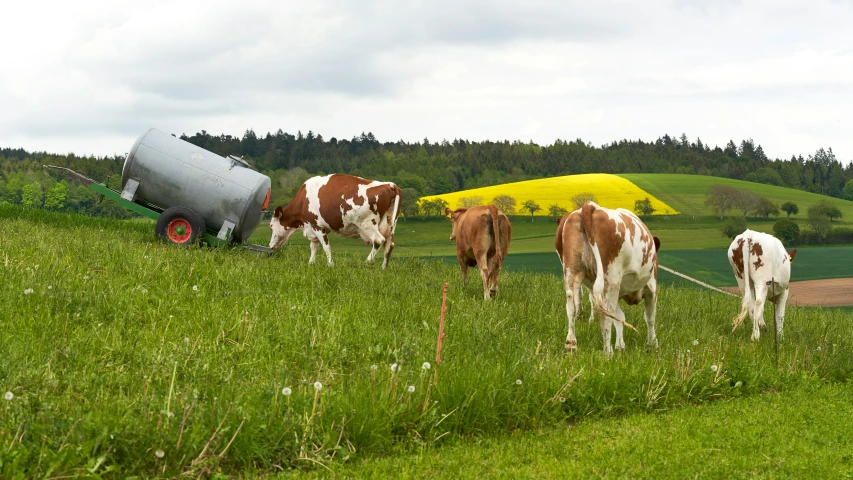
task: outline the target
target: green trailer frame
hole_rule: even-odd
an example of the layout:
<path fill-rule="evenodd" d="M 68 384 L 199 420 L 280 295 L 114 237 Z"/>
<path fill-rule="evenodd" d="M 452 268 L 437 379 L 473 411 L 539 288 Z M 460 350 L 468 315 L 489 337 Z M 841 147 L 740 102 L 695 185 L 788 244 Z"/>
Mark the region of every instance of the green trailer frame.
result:
<path fill-rule="evenodd" d="M 45 168 L 54 169 L 62 173 L 66 176 L 95 192 L 114 201 L 124 208 L 138 214 L 156 221 L 163 212 L 163 209 L 154 205 L 137 203 L 123 198 L 121 193 L 80 173 L 64 167 L 49 165 L 44 165 Z M 218 247 L 228 246 L 230 242 L 224 239 L 218 238 L 216 234 L 206 230 L 203 238 L 203 242 L 211 246 Z M 272 249 L 262 246 L 245 243 L 241 245 L 248 249 L 269 254 L 272 253 Z M 228 233 L 230 237 L 230 229 Z"/>

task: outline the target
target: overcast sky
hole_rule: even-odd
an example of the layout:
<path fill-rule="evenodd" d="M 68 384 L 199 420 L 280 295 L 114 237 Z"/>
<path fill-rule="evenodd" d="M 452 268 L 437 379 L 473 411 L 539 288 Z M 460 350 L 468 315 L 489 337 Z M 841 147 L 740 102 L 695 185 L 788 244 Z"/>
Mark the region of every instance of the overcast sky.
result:
<path fill-rule="evenodd" d="M 312 131 L 328 138 L 348 138 L 370 131 L 381 141 L 419 141 L 423 139 L 522 140 L 549 146 L 556 139 L 580 139 L 598 145 L 625 138 L 652 141 L 663 135 L 698 137 L 711 146 L 753 137 L 771 158 L 812 154 L 818 147 L 831 148 L 844 164 L 853 159 L 853 0 L 769 1 L 470 1 L 209 1 L 187 2 L 82 0 L 77 2 L 5 2 L 0 40 L 0 146 L 52 152 L 102 155 L 125 154 L 138 136 L 150 127 L 177 134 L 204 131 L 241 136 L 250 127 L 258 133 Z"/>

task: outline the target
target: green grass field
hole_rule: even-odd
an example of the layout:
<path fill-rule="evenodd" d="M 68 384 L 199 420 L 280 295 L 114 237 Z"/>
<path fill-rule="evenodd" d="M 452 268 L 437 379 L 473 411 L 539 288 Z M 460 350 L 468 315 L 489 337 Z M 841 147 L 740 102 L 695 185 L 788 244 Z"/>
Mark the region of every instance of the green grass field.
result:
<path fill-rule="evenodd" d="M 9 392 L 0 404 L 0 478 L 91 476 L 100 478 L 249 476 L 275 473 L 344 471 L 353 463 L 353 475 L 385 476 L 380 462 L 405 462 L 415 454 L 464 467 L 471 457 L 460 441 L 527 452 L 555 447 L 535 434 L 574 425 L 585 435 L 626 420 L 649 432 L 663 413 L 774 391 L 786 396 L 847 382 L 853 377 L 851 318 L 846 312 L 790 307 L 776 365 L 771 334 L 753 344 L 745 327 L 731 333 L 731 318 L 739 310 L 739 299 L 693 289 L 663 287 L 656 320 L 660 347 L 647 353 L 641 307 L 625 311 L 640 333 L 626 331 L 627 350 L 607 359 L 602 355 L 599 326 L 578 320 L 579 352 L 563 353 L 566 324 L 562 283 L 556 276 L 507 270 L 497 299 L 485 303 L 477 281 L 463 288 L 457 267 L 433 260 L 395 254 L 388 271 L 363 264 L 367 249 L 354 254 L 337 248 L 334 268 L 307 265 L 308 247 L 295 243 L 266 258 L 242 249 L 179 248 L 154 242 L 150 223 L 96 219 L 0 206 L 0 255 L 3 308 L 0 312 L 0 393 Z M 447 323 L 440 368 L 434 364 L 442 283 L 449 283 Z M 747 457 L 764 439 L 761 429 L 752 429 L 729 455 Z M 666 446 L 657 456 L 682 459 L 701 454 L 694 444 Z M 835 438 L 834 422 L 817 410 L 813 438 Z M 601 453 L 578 459 L 575 470 L 599 477 Z M 798 457 L 780 477 L 835 456 Z M 530 474 L 555 478 L 566 473 L 556 461 Z M 810 448 L 807 437 L 789 438 L 793 454 Z M 741 414 L 760 424 L 764 420 L 744 410 Z M 600 476 L 632 476 L 617 470 Z"/>

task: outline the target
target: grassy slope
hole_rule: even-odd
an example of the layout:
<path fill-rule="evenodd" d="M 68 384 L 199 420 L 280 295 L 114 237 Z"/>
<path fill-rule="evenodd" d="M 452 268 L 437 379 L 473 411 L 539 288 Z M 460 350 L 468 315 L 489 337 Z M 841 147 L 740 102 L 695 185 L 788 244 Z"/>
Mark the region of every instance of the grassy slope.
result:
<path fill-rule="evenodd" d="M 599 326 L 578 322 L 579 353 L 564 354 L 565 314 L 561 282 L 553 276 L 505 272 L 498 299 L 484 304 L 477 279 L 463 288 L 457 267 L 411 258 L 395 258 L 388 271 L 363 266 L 363 255 L 337 254 L 335 268 L 306 265 L 306 248 L 288 248 L 264 258 L 243 250 L 176 248 L 154 242 L 149 224 L 84 218 L 0 206 L 0 288 L 2 292 L 0 390 L 15 394 L 0 410 L 1 475 L 51 476 L 89 464 L 115 468 L 114 476 L 136 473 L 174 477 L 183 472 L 268 470 L 336 462 L 342 457 L 373 458 L 388 452 L 404 452 L 474 435 L 501 438 L 507 433 L 557 426 L 587 418 L 660 411 L 773 389 L 798 388 L 812 379 L 848 379 L 853 368 L 850 315 L 807 308 L 790 308 L 786 320 L 786 338 L 780 349 L 781 371 L 773 368 L 773 347 L 766 334 L 758 345 L 748 342 L 746 328 L 731 334 L 730 319 L 739 307 L 739 299 L 686 289 L 662 288 L 657 318 L 660 347 L 652 354 L 645 352 L 642 310 L 636 306 L 625 313 L 641 332 L 626 331 L 627 350 L 608 361 L 601 355 Z M 438 383 L 432 387 L 419 365 L 434 358 L 441 284 L 449 281 L 447 332 Z M 404 367 L 395 374 L 388 367 L 395 361 Z M 324 385 L 319 394 L 310 386 L 316 380 Z M 293 388 L 293 396 L 282 397 L 284 386 Z M 27 434 L 21 439 L 16 432 L 25 425 Z"/>
<path fill-rule="evenodd" d="M 638 414 L 616 419 L 595 419 L 572 426 L 514 435 L 509 438 L 461 440 L 437 449 L 415 454 L 372 459 L 335 469 L 343 476 L 361 478 L 495 478 L 837 478 L 853 475 L 853 452 L 848 441 L 853 435 L 853 422 L 836 421 L 853 415 L 853 389 L 848 385 L 830 385 L 736 399 L 699 407 L 691 407 L 659 415 Z"/>

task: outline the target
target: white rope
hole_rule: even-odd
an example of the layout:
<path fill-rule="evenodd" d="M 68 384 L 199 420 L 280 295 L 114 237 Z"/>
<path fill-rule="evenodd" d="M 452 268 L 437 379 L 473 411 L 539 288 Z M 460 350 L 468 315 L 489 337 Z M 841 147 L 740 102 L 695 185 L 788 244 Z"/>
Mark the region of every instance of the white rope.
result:
<path fill-rule="evenodd" d="M 681 273 L 666 267 L 662 265 L 657 265 L 662 269 L 668 272 L 700 285 L 704 287 L 727 295 L 734 296 L 738 296 L 736 294 L 722 290 L 718 288 L 701 281 L 693 278 Z"/>

